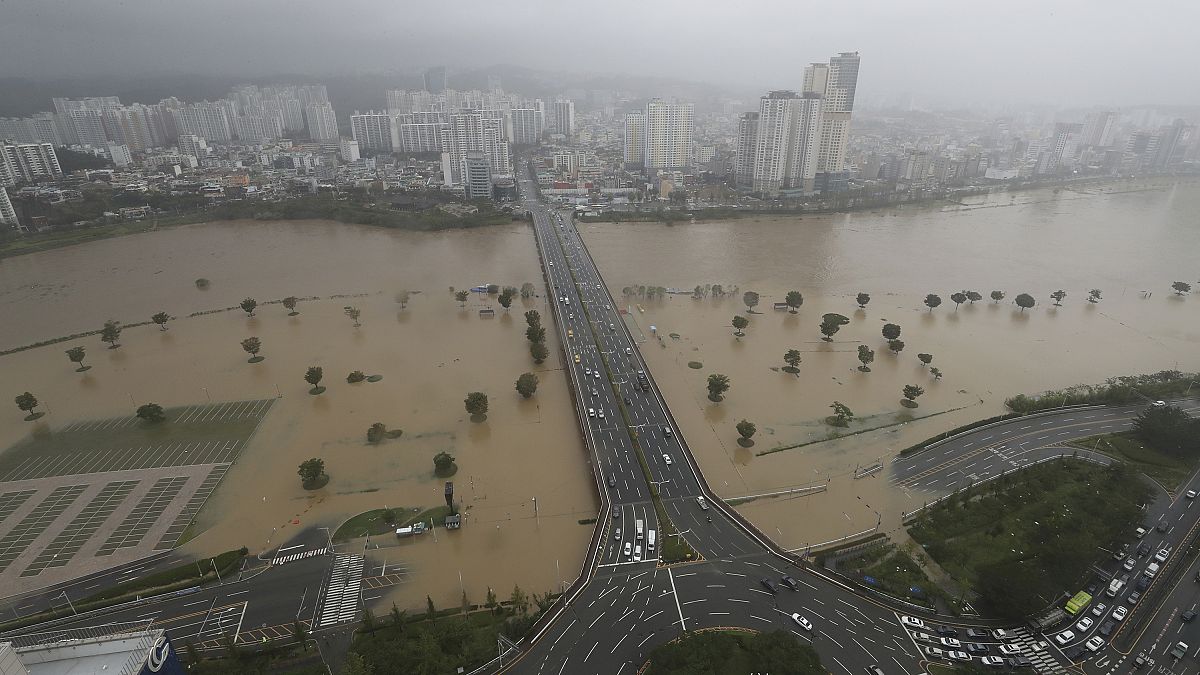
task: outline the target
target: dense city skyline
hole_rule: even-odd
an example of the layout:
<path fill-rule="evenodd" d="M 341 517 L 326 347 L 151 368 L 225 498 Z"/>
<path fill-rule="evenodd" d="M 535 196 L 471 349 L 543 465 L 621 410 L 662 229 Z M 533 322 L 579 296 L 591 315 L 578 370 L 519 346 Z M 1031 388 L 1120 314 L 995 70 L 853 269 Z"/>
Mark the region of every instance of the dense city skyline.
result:
<path fill-rule="evenodd" d="M 697 8 L 672 2 L 643 7 L 617 3 L 589 16 L 585 30 L 569 8 L 546 3 L 520 8 L 474 3 L 423 7 L 418 22 L 402 6 L 390 7 L 358 0 L 338 9 L 347 16 L 375 16 L 371 22 L 333 22 L 314 4 L 257 3 L 251 6 L 211 0 L 189 17 L 189 33 L 224 35 L 222 50 L 210 50 L 208 40 L 180 40 L 177 9 L 139 0 L 112 6 L 64 5 L 8 1 L 0 12 L 0 54 L 9 75 L 39 79 L 125 72 L 129 74 L 174 72 L 260 76 L 291 71 L 322 75 L 373 72 L 414 72 L 443 62 L 453 71 L 505 63 L 549 72 L 636 74 L 760 88 L 799 88 L 804 65 L 824 54 L 857 49 L 876 65 L 863 74 L 862 87 L 878 97 L 909 99 L 921 106 L 1020 104 L 1083 105 L 1198 104 L 1200 89 L 1182 86 L 1200 55 L 1186 28 L 1196 24 L 1198 9 L 1179 3 L 1155 31 L 1133 31 L 1116 41 L 1097 38 L 1092 24 L 1099 18 L 1114 25 L 1135 25 L 1145 18 L 1136 6 L 1118 3 L 1059 3 L 1051 7 L 1023 0 L 994 13 L 940 0 L 861 8 L 812 3 L 757 3 Z M 550 40 L 518 38 L 532 26 L 572 33 L 572 58 L 558 58 Z M 139 49 L 114 50 L 107 38 L 127 30 L 137 24 Z M 664 21 L 685 40 L 662 40 Z M 288 21 L 286 32 L 276 28 L 284 10 Z M 39 49 L 52 40 L 55 50 Z"/>

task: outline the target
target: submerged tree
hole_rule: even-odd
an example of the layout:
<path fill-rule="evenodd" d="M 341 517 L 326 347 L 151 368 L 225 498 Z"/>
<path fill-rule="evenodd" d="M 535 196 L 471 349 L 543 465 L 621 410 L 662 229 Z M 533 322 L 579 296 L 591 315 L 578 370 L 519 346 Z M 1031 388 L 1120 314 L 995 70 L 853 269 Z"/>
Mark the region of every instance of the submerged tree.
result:
<path fill-rule="evenodd" d="M 933 355 L 928 353 L 918 353 L 918 358 L 926 367 L 931 363 L 933 359 Z"/>
<path fill-rule="evenodd" d="M 109 348 L 114 349 L 120 346 L 118 343 L 122 329 L 119 323 L 114 320 L 107 320 L 101 330 L 100 336 L 102 341 L 109 343 Z"/>
<path fill-rule="evenodd" d="M 41 416 L 33 412 L 35 408 L 39 405 L 38 399 L 31 393 L 27 391 L 15 397 L 15 402 L 18 408 L 23 412 L 29 413 L 24 420 L 31 421 Z"/>
<path fill-rule="evenodd" d="M 848 425 L 850 419 L 854 418 L 855 415 L 849 407 L 839 401 L 835 401 L 829 406 L 834 410 L 833 419 L 834 426 L 844 427 Z"/>
<path fill-rule="evenodd" d="M 525 318 L 528 326 L 541 326 L 541 320 L 540 313 L 532 309 L 525 312 Z"/>
<path fill-rule="evenodd" d="M 982 299 L 983 296 L 977 291 L 965 291 L 965 294 L 969 302 L 972 304 Z"/>
<path fill-rule="evenodd" d="M 323 460 L 318 458 L 312 458 L 302 462 L 299 466 L 298 473 L 302 480 L 302 484 L 305 488 L 316 485 L 325 474 L 324 472 L 325 464 Z"/>
<path fill-rule="evenodd" d="M 839 331 L 841 326 L 848 324 L 850 322 L 849 318 L 839 314 L 833 313 L 828 313 L 823 316 L 819 331 L 824 335 L 822 339 L 828 342 L 832 341 L 834 335 Z"/>
<path fill-rule="evenodd" d="M 308 393 L 316 395 L 321 393 L 326 389 L 319 384 L 323 377 L 323 368 L 316 366 L 310 366 L 306 371 L 304 378 L 306 382 L 312 385 L 312 389 Z"/>
<path fill-rule="evenodd" d="M 469 297 L 469 291 L 457 291 L 454 295 L 456 301 L 460 302 L 460 307 L 464 307 Z"/>
<path fill-rule="evenodd" d="M 997 303 L 1004 299 L 1006 295 L 1004 291 L 998 290 L 992 290 L 990 293 L 990 297 L 993 301 L 993 302 Z"/>
<path fill-rule="evenodd" d="M 888 345 L 889 349 L 895 354 L 897 354 L 904 349 L 905 345 L 904 341 L 898 340 L 889 340 Z"/>
<path fill-rule="evenodd" d="M 1035 299 L 1030 294 L 1022 293 L 1015 297 L 1014 301 L 1021 309 L 1022 314 L 1025 310 L 1025 309 L 1032 308 L 1036 303 Z"/>
<path fill-rule="evenodd" d="M 1101 297 L 1102 293 L 1100 289 L 1091 289 L 1089 292 L 1088 302 L 1093 304 L 1098 303 L 1102 299 Z"/>
<path fill-rule="evenodd" d="M 798 367 L 801 362 L 801 351 L 794 349 L 785 351 L 784 360 L 787 365 L 784 370 L 793 374 L 798 373 Z"/>
<path fill-rule="evenodd" d="M 241 300 L 240 306 L 246 313 L 249 318 L 253 316 L 258 303 L 254 298 L 248 297 Z"/>
<path fill-rule="evenodd" d="M 479 415 L 485 415 L 488 411 L 488 399 L 487 395 L 481 392 L 469 392 L 464 402 L 465 408 L 468 413 L 474 416 Z"/>
<path fill-rule="evenodd" d="M 1176 293 L 1176 294 L 1181 296 L 1186 293 L 1190 292 L 1191 286 L 1188 282 L 1176 281 L 1172 283 L 1172 288 Z"/>
<path fill-rule="evenodd" d="M 138 407 L 136 411 L 136 417 L 150 423 L 158 423 L 165 420 L 165 411 L 159 404 L 150 402 Z"/>
<path fill-rule="evenodd" d="M 282 305 L 289 311 L 287 316 L 294 316 L 300 313 L 295 310 L 298 303 L 298 298 L 294 296 L 287 296 L 282 301 Z"/>
<path fill-rule="evenodd" d="M 160 326 L 160 330 L 164 331 L 168 330 L 166 324 L 170 319 L 170 315 L 165 312 L 158 312 L 151 317 L 152 321 Z"/>
<path fill-rule="evenodd" d="M 803 304 L 803 295 L 798 291 L 794 290 L 788 292 L 785 297 L 785 302 L 789 308 L 789 312 L 795 314 Z"/>
<path fill-rule="evenodd" d="M 547 347 L 541 342 L 535 342 L 530 344 L 530 353 L 536 364 L 542 364 L 549 354 Z"/>
<path fill-rule="evenodd" d="M 950 299 L 956 304 L 955 311 L 957 312 L 959 307 L 962 303 L 967 301 L 967 297 L 965 292 L 956 292 L 950 295 Z"/>
<path fill-rule="evenodd" d="M 756 432 L 756 425 L 746 419 L 742 419 L 735 426 L 738 433 L 741 438 L 739 442 L 745 445 L 749 442 Z"/>
<path fill-rule="evenodd" d="M 858 359 L 862 364 L 858 369 L 863 372 L 871 372 L 871 368 L 868 365 L 874 361 L 875 352 L 865 345 L 859 345 L 857 349 L 858 353 Z"/>
<path fill-rule="evenodd" d="M 722 401 L 724 393 L 728 391 L 730 387 L 730 380 L 728 376 L 714 373 L 709 375 L 707 380 L 708 398 L 714 402 Z"/>
<path fill-rule="evenodd" d="M 871 298 L 869 294 L 863 292 L 859 292 L 856 297 L 856 301 L 860 309 L 864 308 L 869 302 Z"/>
<path fill-rule="evenodd" d="M 85 347 L 81 346 L 76 346 L 69 349 L 65 352 L 71 362 L 79 364 L 79 366 L 76 370 L 76 372 L 84 372 L 92 366 L 84 366 L 83 361 L 86 355 Z"/>
<path fill-rule="evenodd" d="M 749 324 L 749 320 L 743 316 L 735 315 L 732 320 L 732 325 L 735 329 L 734 335 L 740 338 L 745 335 L 744 330 Z"/>
<path fill-rule="evenodd" d="M 924 304 L 929 308 L 930 312 L 935 308 L 939 306 L 942 302 L 941 298 L 935 294 L 928 294 L 924 300 Z"/>
<path fill-rule="evenodd" d="M 758 305 L 760 301 L 760 298 L 758 292 L 748 291 L 743 294 L 743 301 L 748 309 L 748 313 L 753 313 L 754 307 Z"/>
<path fill-rule="evenodd" d="M 1056 306 L 1061 306 L 1061 302 L 1068 294 L 1063 290 L 1059 289 L 1049 295 L 1055 301 L 1054 304 Z"/>
<path fill-rule="evenodd" d="M 929 372 L 934 376 L 935 380 L 940 380 L 943 375 L 941 371 L 938 367 L 932 367 Z"/>
<path fill-rule="evenodd" d="M 898 324 L 888 323 L 882 327 L 882 336 L 887 340 L 891 340 L 898 339 L 901 334 L 901 328 Z"/>
<path fill-rule="evenodd" d="M 241 345 L 244 350 L 252 356 L 248 361 L 251 363 L 258 363 L 265 358 L 257 355 L 261 349 L 261 340 L 257 337 L 250 337 L 241 341 Z"/>
<path fill-rule="evenodd" d="M 924 393 L 924 389 L 918 385 L 904 385 L 902 392 L 904 397 L 907 402 L 905 407 L 917 407 L 918 405 L 915 400 L 918 397 Z"/>
<path fill-rule="evenodd" d="M 359 317 L 361 316 L 361 309 L 351 306 L 345 308 L 344 312 L 353 322 L 354 327 L 360 327 Z"/>
<path fill-rule="evenodd" d="M 527 372 L 520 375 L 516 381 L 515 388 L 522 397 L 528 399 L 536 392 L 539 381 L 535 374 Z"/>

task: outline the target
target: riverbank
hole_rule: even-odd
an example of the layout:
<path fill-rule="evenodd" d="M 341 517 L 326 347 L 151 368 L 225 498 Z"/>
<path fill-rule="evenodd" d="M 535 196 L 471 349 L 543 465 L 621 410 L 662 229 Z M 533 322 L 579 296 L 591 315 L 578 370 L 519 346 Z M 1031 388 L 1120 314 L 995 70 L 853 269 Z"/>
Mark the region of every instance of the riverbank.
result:
<path fill-rule="evenodd" d="M 255 201 L 232 201 L 206 208 L 178 213 L 153 215 L 144 220 L 61 229 L 38 233 L 0 238 L 0 259 L 89 242 L 186 224 L 233 220 L 266 221 L 329 220 L 342 223 L 415 231 L 433 231 L 473 228 L 507 223 L 514 220 L 512 215 L 487 206 L 472 213 L 457 215 L 438 208 L 431 208 L 418 211 L 400 211 L 352 202 L 308 197 L 275 202 Z"/>

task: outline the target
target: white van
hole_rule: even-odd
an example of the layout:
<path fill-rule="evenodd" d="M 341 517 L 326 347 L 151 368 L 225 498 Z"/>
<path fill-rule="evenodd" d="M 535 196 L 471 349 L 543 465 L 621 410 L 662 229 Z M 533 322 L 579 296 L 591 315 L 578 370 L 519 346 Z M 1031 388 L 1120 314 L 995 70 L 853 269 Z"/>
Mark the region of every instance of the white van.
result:
<path fill-rule="evenodd" d="M 644 535 L 644 520 L 638 519 L 635 523 L 636 540 L 641 541 Z"/>
<path fill-rule="evenodd" d="M 647 551 L 654 551 L 656 543 L 656 530 L 650 529 L 652 530 L 648 530 L 647 537 Z"/>

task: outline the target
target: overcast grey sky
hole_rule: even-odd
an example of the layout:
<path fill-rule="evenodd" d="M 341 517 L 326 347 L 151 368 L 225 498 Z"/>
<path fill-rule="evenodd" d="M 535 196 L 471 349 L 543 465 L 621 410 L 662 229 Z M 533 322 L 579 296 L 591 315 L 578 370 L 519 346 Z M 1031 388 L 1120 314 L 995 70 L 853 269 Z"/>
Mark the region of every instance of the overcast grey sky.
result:
<path fill-rule="evenodd" d="M 122 72 L 132 74 L 170 70 L 211 74 L 331 73 L 417 69 L 433 63 L 467 69 L 503 63 L 554 71 L 646 74 L 770 88 L 799 88 L 804 65 L 841 51 L 861 51 L 860 96 L 875 97 L 911 93 L 918 103 L 944 105 L 1009 102 L 1066 105 L 1159 103 L 1200 105 L 1200 39 L 1200 2 L 1179 0 L 900 0 L 888 1 L 734 0 L 506 0 L 0 0 L 0 75 L 42 78 Z"/>

